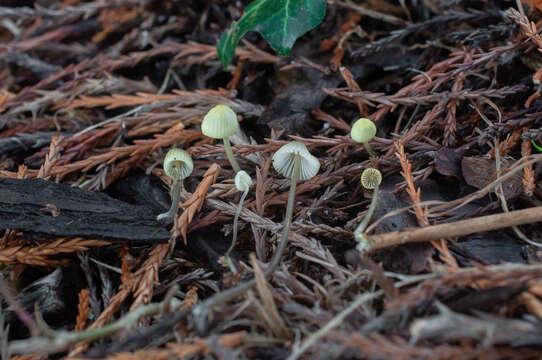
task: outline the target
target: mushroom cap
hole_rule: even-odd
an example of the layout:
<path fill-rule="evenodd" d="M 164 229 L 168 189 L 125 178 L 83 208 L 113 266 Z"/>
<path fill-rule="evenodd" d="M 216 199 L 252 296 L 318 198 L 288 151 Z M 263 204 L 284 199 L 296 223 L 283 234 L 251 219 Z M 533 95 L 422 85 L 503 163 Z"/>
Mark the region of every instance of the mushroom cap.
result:
<path fill-rule="evenodd" d="M 275 152 L 272 159 L 275 170 L 285 177 L 291 178 L 294 167 L 295 154 L 299 154 L 300 158 L 300 167 L 299 182 L 313 178 L 318 173 L 320 166 L 319 160 L 311 154 L 303 143 L 293 141 L 284 145 Z"/>
<path fill-rule="evenodd" d="M 374 168 L 367 168 L 362 172 L 361 179 L 361 183 L 363 187 L 367 189 L 372 190 L 379 186 L 382 180 L 382 175 L 380 171 Z"/>
<path fill-rule="evenodd" d="M 369 119 L 365 118 L 361 118 L 356 121 L 352 127 L 350 135 L 352 139 L 356 141 L 356 142 L 365 143 L 371 140 L 376 134 L 377 129 L 374 123 Z"/>
<path fill-rule="evenodd" d="M 237 116 L 233 110 L 229 106 L 223 105 L 217 105 L 208 112 L 203 119 L 201 126 L 201 130 L 203 134 L 209 137 L 217 139 L 227 138 L 237 132 L 239 126 L 238 123 Z"/>
<path fill-rule="evenodd" d="M 252 184 L 252 180 L 249 174 L 243 170 L 239 170 L 241 171 L 238 171 L 235 177 L 235 184 L 236 188 L 240 191 L 246 191 L 249 189 Z"/>
<path fill-rule="evenodd" d="M 164 159 L 164 170 L 167 176 L 174 180 L 181 180 L 187 177 L 192 173 L 194 165 L 191 157 L 189 153 L 184 150 L 176 148 L 171 148 L 167 153 Z"/>

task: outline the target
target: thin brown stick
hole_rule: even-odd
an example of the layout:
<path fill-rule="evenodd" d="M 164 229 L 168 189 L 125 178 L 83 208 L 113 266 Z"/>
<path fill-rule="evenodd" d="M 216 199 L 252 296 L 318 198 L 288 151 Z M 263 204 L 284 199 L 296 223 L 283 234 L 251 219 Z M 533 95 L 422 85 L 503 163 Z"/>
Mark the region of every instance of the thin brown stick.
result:
<path fill-rule="evenodd" d="M 448 223 L 428 226 L 423 228 L 409 229 L 387 233 L 369 236 L 370 245 L 370 251 L 408 243 L 423 242 L 447 238 L 463 236 L 481 232 L 496 230 L 503 228 L 542 221 L 542 206 L 515 211 L 479 217 L 471 219 Z"/>
<path fill-rule="evenodd" d="M 78 308 L 78 313 L 76 319 L 76 324 L 74 330 L 77 331 L 81 331 L 85 328 L 88 317 L 89 312 L 90 294 L 89 289 L 82 289 L 78 295 L 79 300 L 77 308 Z"/>
<path fill-rule="evenodd" d="M 184 203 L 180 206 L 186 208 L 178 219 L 178 228 L 173 228 L 174 236 L 175 238 L 179 232 L 183 238 L 185 245 L 187 244 L 187 233 L 189 224 L 193 219 L 196 213 L 200 210 L 203 205 L 210 186 L 216 182 L 221 169 L 219 165 L 214 162 L 205 173 L 201 181 L 193 195 Z"/>
<path fill-rule="evenodd" d="M 419 205 L 421 202 L 421 189 L 415 187 L 412 172 L 412 166 L 405 153 L 404 146 L 401 142 L 396 142 L 395 145 L 396 153 L 395 153 L 400 162 L 402 169 L 401 173 L 407 184 L 406 190 L 414 205 L 414 211 L 420 225 L 425 227 L 430 225 L 427 215 L 427 208 Z M 450 266 L 457 268 L 457 263 L 455 259 L 448 249 L 445 238 L 441 238 L 430 242 L 439 253 L 442 260 Z"/>

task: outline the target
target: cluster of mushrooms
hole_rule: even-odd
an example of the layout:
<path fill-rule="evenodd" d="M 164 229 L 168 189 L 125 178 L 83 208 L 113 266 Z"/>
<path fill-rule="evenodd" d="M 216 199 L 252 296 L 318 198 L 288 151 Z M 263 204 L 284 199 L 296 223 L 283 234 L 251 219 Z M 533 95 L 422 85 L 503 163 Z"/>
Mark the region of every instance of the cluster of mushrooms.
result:
<path fill-rule="evenodd" d="M 283 146 L 276 151 L 272 159 L 274 169 L 283 176 L 291 179 L 283 230 L 278 248 L 270 264 L 265 271 L 266 276 L 273 272 L 278 265 L 283 253 L 286 248 L 295 200 L 295 190 L 298 182 L 311 179 L 318 173 L 320 166 L 319 160 L 309 152 L 306 146 L 302 142 L 292 141 Z M 223 140 L 225 152 L 235 174 L 235 187 L 242 195 L 234 217 L 232 242 L 224 257 L 232 272 L 236 274 L 237 270 L 230 258 L 230 253 L 234 249 L 237 238 L 238 221 L 244 201 L 252 184 L 252 180 L 249 174 L 240 168 L 232 150 L 229 137 L 236 133 L 239 126 L 236 113 L 227 105 L 217 105 L 210 110 L 203 119 L 201 126 L 202 133 L 211 138 Z M 157 220 L 163 223 L 176 222 L 183 180 L 191 174 L 194 166 L 191 156 L 184 149 L 172 148 L 166 153 L 163 166 L 165 174 L 173 180 L 170 190 L 172 202 L 170 209 L 165 213 L 158 215 Z M 368 238 L 364 232 L 376 207 L 377 194 L 382 178 L 380 171 L 371 167 L 364 170 L 361 176 L 361 185 L 368 190 L 374 190 L 369 210 L 363 220 L 353 233 L 358 244 L 357 248 L 364 252 L 370 245 Z M 374 153 L 368 143 L 376 134 L 376 127 L 372 121 L 366 118 L 361 118 L 353 124 L 351 131 L 351 137 L 355 141 L 363 144 L 367 152 L 372 156 Z"/>

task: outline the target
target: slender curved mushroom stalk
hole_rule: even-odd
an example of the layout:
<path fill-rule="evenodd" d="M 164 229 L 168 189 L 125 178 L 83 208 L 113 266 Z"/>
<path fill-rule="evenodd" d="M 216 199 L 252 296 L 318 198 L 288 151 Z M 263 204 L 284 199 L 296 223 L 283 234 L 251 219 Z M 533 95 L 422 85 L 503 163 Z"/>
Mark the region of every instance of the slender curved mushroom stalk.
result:
<path fill-rule="evenodd" d="M 353 140 L 357 142 L 363 143 L 364 146 L 370 156 L 376 155 L 372 149 L 369 144 L 369 142 L 376 134 L 377 129 L 374 123 L 369 119 L 365 118 L 361 118 L 356 121 L 352 127 L 350 135 Z"/>
<path fill-rule="evenodd" d="M 311 154 L 303 143 L 293 141 L 281 147 L 273 156 L 273 166 L 277 172 L 286 177 L 291 179 L 291 182 L 282 234 L 279 247 L 270 265 L 266 270 L 265 275 L 272 273 L 279 263 L 287 244 L 289 229 L 291 224 L 293 209 L 295 202 L 295 191 L 298 181 L 303 181 L 311 179 L 318 173 L 320 166 L 318 159 Z"/>
<path fill-rule="evenodd" d="M 177 212 L 183 180 L 191 174 L 193 170 L 193 162 L 189 153 L 181 149 L 173 148 L 169 150 L 164 159 L 164 170 L 167 176 L 173 180 L 170 190 L 170 194 L 172 201 L 170 209 L 165 213 L 159 214 L 157 217 L 157 221 L 167 224 L 171 223 Z"/>
<path fill-rule="evenodd" d="M 363 220 L 355 230 L 354 233 L 355 239 L 358 243 L 356 248 L 362 252 L 368 246 L 368 242 L 364 231 L 367 227 L 376 207 L 378 196 L 378 192 L 379 186 L 382 180 L 382 175 L 380 171 L 374 168 L 368 168 L 363 171 L 361 178 L 361 183 L 364 188 L 369 190 L 373 190 L 373 194 L 369 208 Z"/>
<path fill-rule="evenodd" d="M 208 112 L 203 119 L 201 126 L 201 130 L 204 135 L 216 139 L 223 139 L 225 152 L 232 167 L 236 174 L 240 171 L 240 167 L 234 156 L 230 142 L 229 137 L 237 132 L 239 126 L 236 113 L 231 108 L 225 105 L 217 105 Z"/>
<path fill-rule="evenodd" d="M 302 181 L 310 179 L 315 176 L 318 172 L 320 164 L 317 158 L 311 155 L 304 144 L 297 142 L 290 142 L 279 149 L 273 156 L 273 165 L 276 171 L 286 177 L 291 178 L 291 184 L 288 199 L 283 231 L 279 246 L 273 257 L 270 264 L 264 271 L 264 277 L 268 278 L 277 268 L 287 244 L 288 236 L 295 200 L 295 189 L 298 181 Z M 211 297 L 194 307 L 193 314 L 198 317 L 197 326 L 203 329 L 207 316 L 213 307 L 224 303 L 242 294 L 257 283 L 255 278 L 248 281 L 243 282 L 232 288 L 223 291 Z"/>
<path fill-rule="evenodd" d="M 230 254 L 235 246 L 237 240 L 238 230 L 238 221 L 239 217 L 242 207 L 244 201 L 252 184 L 251 177 L 244 171 L 242 170 L 236 173 L 235 180 L 235 185 L 238 190 L 243 192 L 237 209 L 234 217 L 233 228 L 233 235 L 231 244 L 224 256 L 233 274 L 237 273 L 237 270 L 234 265 L 230 258 Z"/>

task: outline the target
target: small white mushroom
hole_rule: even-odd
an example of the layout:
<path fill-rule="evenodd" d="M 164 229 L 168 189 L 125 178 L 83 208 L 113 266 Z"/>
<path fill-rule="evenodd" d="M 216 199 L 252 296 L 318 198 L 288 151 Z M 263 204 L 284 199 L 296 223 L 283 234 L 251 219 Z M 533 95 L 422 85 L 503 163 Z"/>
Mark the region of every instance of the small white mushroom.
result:
<path fill-rule="evenodd" d="M 252 180 L 249 174 L 243 170 L 241 170 L 236 174 L 235 179 L 235 185 L 238 190 L 243 192 L 238 206 L 234 217 L 233 228 L 233 235 L 231 244 L 229 248 L 226 252 L 224 256 L 230 267 L 233 273 L 237 272 L 235 267 L 232 262 L 230 258 L 230 254 L 235 246 L 237 240 L 238 232 L 238 221 L 242 207 L 244 201 L 252 184 Z"/>
<path fill-rule="evenodd" d="M 289 193 L 286 212 L 284 222 L 283 231 L 278 249 L 272 261 L 265 274 L 272 273 L 279 263 L 287 244 L 289 231 L 295 200 L 295 191 L 298 181 L 303 181 L 311 179 L 318 173 L 320 166 L 319 160 L 311 154 L 303 143 L 293 141 L 283 146 L 273 155 L 273 166 L 277 172 L 286 177 L 291 179 L 291 183 Z"/>
<path fill-rule="evenodd" d="M 164 171 L 169 178 L 173 180 L 170 191 L 172 202 L 170 209 L 166 212 L 158 215 L 156 220 L 165 223 L 171 223 L 177 212 L 183 180 L 189 176 L 192 172 L 194 167 L 192 159 L 189 153 L 184 150 L 176 148 L 172 148 L 167 153 L 164 159 L 164 163 L 163 165 Z"/>
<path fill-rule="evenodd" d="M 291 178 L 295 175 L 294 171 L 296 159 L 299 158 L 299 173 L 296 180 L 303 181 L 313 178 L 318 173 L 320 166 L 318 159 L 312 155 L 310 153 L 304 144 L 299 142 L 293 141 L 281 147 L 273 156 L 273 166 L 275 170 L 285 177 Z"/>
<path fill-rule="evenodd" d="M 369 142 L 376 134 L 377 129 L 374 123 L 369 119 L 365 118 L 361 118 L 356 121 L 352 127 L 350 135 L 353 140 L 357 142 L 362 142 L 370 156 L 374 155 L 373 151 L 369 144 Z"/>
<path fill-rule="evenodd" d="M 230 163 L 236 174 L 240 171 L 240 167 L 235 158 L 232 149 L 229 139 L 230 136 L 236 133 L 239 127 L 237 116 L 233 110 L 229 106 L 223 105 L 217 105 L 208 112 L 203 119 L 201 126 L 201 130 L 204 135 L 216 139 L 223 139 L 225 152 Z"/>

